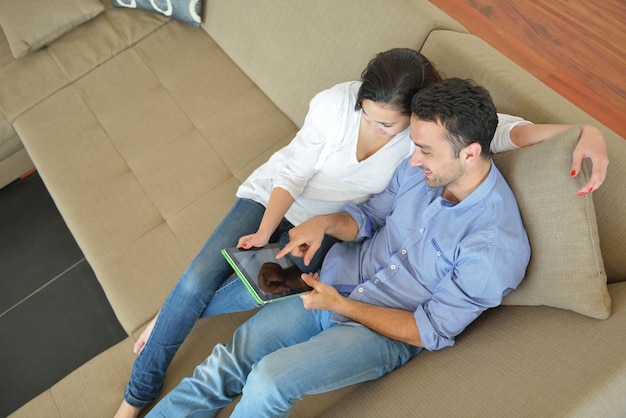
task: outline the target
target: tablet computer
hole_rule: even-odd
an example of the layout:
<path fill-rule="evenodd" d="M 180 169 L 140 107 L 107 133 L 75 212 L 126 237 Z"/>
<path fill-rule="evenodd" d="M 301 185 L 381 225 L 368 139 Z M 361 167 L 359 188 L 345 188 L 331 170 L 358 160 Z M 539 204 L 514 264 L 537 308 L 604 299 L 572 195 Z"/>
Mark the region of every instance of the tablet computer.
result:
<path fill-rule="evenodd" d="M 300 294 L 312 290 L 301 279 L 301 272 L 288 254 L 280 259 L 275 258 L 281 248 L 279 244 L 270 244 L 264 247 L 248 249 L 232 248 L 224 248 L 221 252 L 257 302 L 263 305 Z"/>

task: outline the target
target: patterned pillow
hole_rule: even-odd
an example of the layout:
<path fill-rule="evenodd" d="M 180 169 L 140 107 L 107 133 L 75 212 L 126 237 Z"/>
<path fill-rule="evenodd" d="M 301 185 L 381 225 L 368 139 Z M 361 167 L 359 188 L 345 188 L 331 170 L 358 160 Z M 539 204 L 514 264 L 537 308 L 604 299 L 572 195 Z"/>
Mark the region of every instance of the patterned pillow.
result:
<path fill-rule="evenodd" d="M 199 27 L 201 23 L 202 5 L 202 0 L 112 0 L 113 5 L 119 7 L 136 8 L 152 12 L 159 13 L 163 15 L 186 23 L 195 27 Z"/>
<path fill-rule="evenodd" d="M 516 197 L 531 245 L 531 259 L 524 279 L 518 288 L 504 298 L 503 305 L 543 305 L 570 310 L 593 318 L 604 319 L 610 316 L 611 302 L 606 283 L 607 279 L 600 250 L 598 232 L 592 195 L 578 197 L 577 192 L 589 178 L 589 169 L 583 164 L 583 172 L 574 178 L 568 176 L 572 162 L 572 154 L 580 134 L 579 127 L 573 127 L 564 133 L 533 146 L 494 155 L 493 160 L 508 182 Z"/>

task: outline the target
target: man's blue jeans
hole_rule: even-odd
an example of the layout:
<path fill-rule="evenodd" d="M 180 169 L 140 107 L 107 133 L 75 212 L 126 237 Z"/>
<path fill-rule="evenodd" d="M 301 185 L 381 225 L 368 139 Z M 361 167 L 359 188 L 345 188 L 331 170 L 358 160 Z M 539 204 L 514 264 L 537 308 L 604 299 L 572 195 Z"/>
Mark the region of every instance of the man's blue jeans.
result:
<path fill-rule="evenodd" d="M 232 277 L 233 270 L 220 252 L 223 248 L 236 246 L 240 237 L 257 231 L 265 210 L 263 205 L 247 199 L 239 199 L 211 236 L 180 278 L 162 306 L 148 341 L 134 363 L 130 381 L 124 393 L 124 400 L 134 407 L 143 407 L 155 399 L 161 389 L 166 371 L 178 349 L 191 330 L 198 318 L 225 313 L 248 310 L 259 306 L 236 277 Z M 308 267 L 304 266 L 301 259 L 293 259 L 303 271 L 315 271 L 319 268 L 326 252 L 335 241 L 327 237 L 322 249 L 318 252 Z M 269 242 L 278 242 L 284 245 L 288 242 L 288 231 L 294 226 L 284 218 Z"/>
<path fill-rule="evenodd" d="M 288 416 L 294 402 L 306 395 L 326 392 L 360 382 L 376 379 L 402 365 L 420 352 L 420 348 L 385 337 L 363 326 L 337 324 L 330 321 L 330 311 L 305 310 L 300 296 L 270 304 L 237 329 L 230 344 L 216 346 L 210 356 L 196 368 L 192 377 L 184 379 L 177 387 L 159 402 L 147 417 L 211 417 L 228 404 L 241 392 L 242 396 L 233 413 L 232 417 L 277 417 Z"/>

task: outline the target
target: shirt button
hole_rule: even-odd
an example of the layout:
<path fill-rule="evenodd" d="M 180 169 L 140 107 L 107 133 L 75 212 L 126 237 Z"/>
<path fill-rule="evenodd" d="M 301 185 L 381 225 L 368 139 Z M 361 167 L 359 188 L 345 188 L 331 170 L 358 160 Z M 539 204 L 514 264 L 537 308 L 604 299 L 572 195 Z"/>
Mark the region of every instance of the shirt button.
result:
<path fill-rule="evenodd" d="M 436 254 L 437 256 L 441 256 L 441 252 L 438 251 Z"/>
<path fill-rule="evenodd" d="M 377 283 L 378 285 L 379 281 L 378 279 L 374 279 L 373 281 L 376 285 Z"/>
<path fill-rule="evenodd" d="M 424 233 L 424 228 L 420 228 L 419 232 L 422 233 Z"/>
<path fill-rule="evenodd" d="M 391 270 L 395 270 L 396 269 L 396 265 L 392 265 L 390 266 Z"/>
<path fill-rule="evenodd" d="M 402 255 L 404 255 L 408 252 L 404 249 L 402 249 L 401 252 Z"/>
<path fill-rule="evenodd" d="M 362 287 L 359 287 L 358 291 L 362 293 L 364 290 Z"/>

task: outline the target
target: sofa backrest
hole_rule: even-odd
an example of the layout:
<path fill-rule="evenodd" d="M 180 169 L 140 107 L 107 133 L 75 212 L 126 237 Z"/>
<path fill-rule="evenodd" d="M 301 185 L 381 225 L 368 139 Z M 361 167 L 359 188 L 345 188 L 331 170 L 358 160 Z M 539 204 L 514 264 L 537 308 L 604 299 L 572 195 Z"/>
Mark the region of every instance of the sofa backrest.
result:
<path fill-rule="evenodd" d="M 390 2 L 383 0 L 317 0 L 313 2 L 299 2 L 295 8 L 292 0 L 261 0 L 252 2 L 243 0 L 211 0 L 206 2 L 203 27 L 229 56 L 296 125 L 301 126 L 308 108 L 308 103 L 314 94 L 339 82 L 358 79 L 362 70 L 376 53 L 395 47 L 407 47 L 419 50 L 432 30 L 436 29 L 465 30 L 461 25 L 427 1 L 407 0 Z"/>

